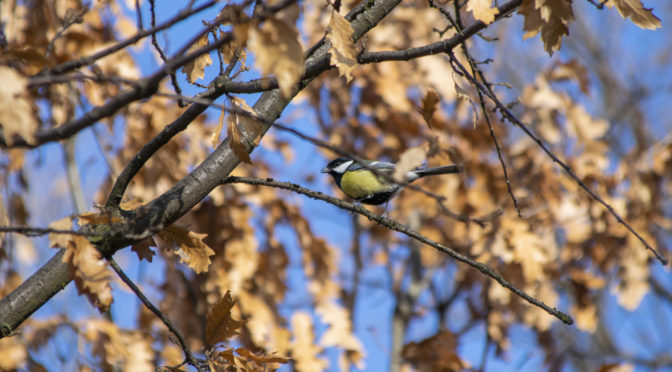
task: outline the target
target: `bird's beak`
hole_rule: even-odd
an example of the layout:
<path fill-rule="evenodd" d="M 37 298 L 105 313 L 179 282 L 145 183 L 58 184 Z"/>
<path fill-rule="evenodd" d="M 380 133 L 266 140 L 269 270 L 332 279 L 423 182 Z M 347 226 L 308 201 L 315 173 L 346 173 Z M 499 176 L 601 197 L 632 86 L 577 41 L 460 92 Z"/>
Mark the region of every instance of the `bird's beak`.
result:
<path fill-rule="evenodd" d="M 329 170 L 326 166 L 325 168 L 321 169 L 320 173 L 321 172 L 322 173 L 328 173 L 330 172 L 330 168 Z"/>

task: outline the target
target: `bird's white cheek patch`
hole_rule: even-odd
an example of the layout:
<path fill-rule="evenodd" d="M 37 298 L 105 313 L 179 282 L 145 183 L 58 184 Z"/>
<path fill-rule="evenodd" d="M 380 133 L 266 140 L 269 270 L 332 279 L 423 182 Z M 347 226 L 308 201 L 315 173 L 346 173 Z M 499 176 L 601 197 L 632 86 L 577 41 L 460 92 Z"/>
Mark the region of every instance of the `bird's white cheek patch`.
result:
<path fill-rule="evenodd" d="M 345 173 L 348 167 L 353 164 L 354 161 L 352 160 L 348 160 L 350 161 L 347 161 L 332 169 L 336 172 L 339 173 Z"/>

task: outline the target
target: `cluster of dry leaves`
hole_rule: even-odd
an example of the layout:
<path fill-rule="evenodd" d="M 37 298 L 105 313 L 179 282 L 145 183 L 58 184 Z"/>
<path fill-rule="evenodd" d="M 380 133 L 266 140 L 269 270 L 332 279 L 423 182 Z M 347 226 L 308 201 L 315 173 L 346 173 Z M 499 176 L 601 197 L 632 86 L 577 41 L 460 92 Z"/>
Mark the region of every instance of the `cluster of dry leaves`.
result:
<path fill-rule="evenodd" d="M 400 5 L 357 46 L 352 42 L 353 31 L 345 17 L 324 1 L 297 2 L 266 18 L 250 18 L 246 7 L 225 7 L 221 13 L 234 37 L 219 52 L 225 64 L 236 60 L 244 69 L 247 54 L 254 55 L 254 67 L 264 76 L 276 76 L 281 95 L 291 99 L 304 72 L 304 47 L 324 37 L 330 42 L 332 71 L 320 76 L 298 94 L 303 109 L 315 113 L 322 138 L 335 147 L 369 158 L 401 160 L 402 168 L 462 163 L 466 177 L 436 177 L 418 182 L 421 188 L 444 199 L 440 202 L 424 193 L 405 190 L 387 211 L 391 218 L 416 227 L 422 234 L 490 266 L 526 292 L 554 307 L 567 306 L 580 331 L 595 332 L 599 323 L 599 293 L 613 292 L 624 309 L 634 310 L 650 290 L 650 254 L 610 213 L 553 164 L 532 139 L 518 135 L 510 124 L 487 112 L 508 167 L 508 177 L 524 218 L 517 217 L 476 91 L 468 80 L 456 73 L 443 53 L 403 62 L 357 64 L 357 55 L 364 47 L 367 52 L 398 50 L 429 44 L 458 33 L 438 7 L 450 9 L 453 3 L 414 0 Z M 351 228 L 364 247 L 347 253 L 347 241 L 340 247 L 319 236 L 296 195 L 270 188 L 233 184 L 217 188 L 178 223 L 131 247 L 141 261 L 166 264 L 163 283 L 138 283 L 161 293 L 159 308 L 173 323 L 194 353 L 204 354 L 212 370 L 272 370 L 288 364 L 300 372 L 365 366 L 368 348 L 355 334 L 352 284 L 341 279 L 339 255 L 352 255 L 358 270 L 388 268 L 392 293 L 400 304 L 408 296 L 409 280 L 430 297 L 430 305 L 414 303 L 401 322 L 406 326 L 427 312 L 436 312 L 441 325 L 417 342 L 407 342 L 398 353 L 417 370 L 460 370 L 470 365 L 456 349 L 464 333 L 451 327 L 446 318 L 457 297 L 443 298 L 425 282 L 408 278 L 413 269 L 430 275 L 452 264 L 445 255 L 428 247 L 415 247 L 418 256 L 399 257 L 390 253 L 410 247 L 407 239 L 369 221 L 359 220 Z M 101 105 L 120 92 L 119 82 L 139 79 L 138 63 L 127 48 L 97 61 L 88 73 L 95 77 L 39 85 L 30 79 L 42 69 L 95 52 L 137 32 L 135 23 L 116 2 L 37 1 L 0 3 L 5 40 L 0 57 L 0 124 L 7 149 L 3 149 L 0 182 L 8 191 L 0 200 L 0 225 L 27 226 L 31 212 L 23 200 L 42 185 L 28 185 L 24 176 L 32 167 L 24 163 L 25 149 L 10 148 L 17 138 L 35 145 L 35 130 L 55 127 L 73 118 L 83 104 Z M 558 83 L 568 82 L 588 94 L 590 67 L 572 61 L 555 63 L 537 75 L 519 96 L 519 117 L 570 165 L 582 182 L 595 191 L 648 241 L 663 244 L 663 232 L 672 230 L 672 219 L 662 204 L 672 185 L 672 140 L 669 136 L 648 149 L 634 148 L 623 162 L 613 163 L 610 122 L 594 116 Z M 160 320 L 143 307 L 132 330 L 120 327 L 109 317 L 70 320 L 67 312 L 44 319 L 30 318 L 15 336 L 0 339 L 0 369 L 41 368 L 34 356 L 49 342 L 58 342 L 62 327 L 74 331 L 87 353 L 95 358 L 81 358 L 80 369 L 153 370 L 155 366 L 182 366 L 184 355 Z M 243 162 L 251 163 L 248 150 L 258 144 L 281 155 L 289 168 L 295 156 L 290 144 L 269 132 L 263 139 L 244 99 L 231 95 L 230 105 L 240 111 L 223 112 L 218 123 L 201 116 L 151 158 L 129 185 L 125 208 L 131 209 L 163 193 L 199 164 L 219 141 L 225 120 L 231 147 Z M 459 265 L 451 287 L 467 305 L 471 323 L 484 323 L 489 341 L 501 352 L 511 348 L 510 327 L 522 323 L 537 331 L 550 361 L 555 352 L 549 335 L 556 320 L 474 270 Z M 145 101 L 129 104 L 109 120 L 110 139 L 121 138 L 120 143 L 102 144 L 112 175 L 118 175 L 140 148 L 183 112 L 172 97 L 153 96 Z M 63 249 L 78 291 L 103 313 L 114 307 L 113 274 L 101 254 L 83 235 L 49 234 L 50 247 Z M 558 51 L 574 17 L 571 0 L 523 0 L 517 12 L 524 17 L 524 38 L 540 34 L 546 52 Z M 280 314 L 287 297 L 291 247 L 278 237 L 278 229 L 291 230 L 301 251 L 300 270 L 306 283 L 310 306 Z M 605 4 L 644 29 L 660 28 L 660 20 L 638 0 L 609 0 Z M 5 295 L 22 283 L 11 248 L 19 238 L 7 234 L 0 255 L 4 262 L 0 295 Z M 465 22 L 494 23 L 500 13 L 491 0 L 469 0 L 461 11 Z M 208 53 L 183 66 L 188 82 L 204 79 L 213 59 Z M 260 158 L 237 171 L 236 175 L 266 178 L 278 173 Z M 76 216 L 77 225 L 116 223 L 108 216 L 92 212 Z M 482 224 L 457 220 L 444 209 L 474 218 L 497 214 Z M 54 230 L 73 230 L 72 216 L 50 224 Z M 96 202 L 103 202 L 112 184 L 107 180 L 99 188 Z M 453 51 L 464 65 L 470 65 L 465 49 Z M 193 51 L 213 41 L 213 32 L 193 46 Z M 123 120 L 123 133 L 113 133 L 112 120 Z M 336 361 L 326 358 L 325 349 L 340 350 Z M 334 155 L 329 149 L 321 148 L 326 158 Z M 170 92 L 168 81 L 160 90 Z"/>

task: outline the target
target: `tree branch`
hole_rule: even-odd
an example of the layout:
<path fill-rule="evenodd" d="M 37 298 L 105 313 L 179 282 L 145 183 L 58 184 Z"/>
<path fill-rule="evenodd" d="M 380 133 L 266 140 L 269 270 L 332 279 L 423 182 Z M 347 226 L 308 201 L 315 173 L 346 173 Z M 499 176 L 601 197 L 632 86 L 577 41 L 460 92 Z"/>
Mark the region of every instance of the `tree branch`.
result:
<path fill-rule="evenodd" d="M 113 236 L 99 241 L 96 245 L 106 256 L 110 256 L 117 250 L 150 236 L 168 226 L 190 210 L 212 190 L 219 185 L 222 178 L 227 176 L 241 162 L 231 149 L 228 137 L 193 171 L 169 190 L 149 203 L 132 211 L 118 211 L 127 222 L 123 231 L 115 232 Z M 69 282 L 67 265 L 61 262 L 62 250 L 20 286 L 0 301 L 0 317 L 3 329 L 11 333 L 29 316 Z M 360 14 L 351 23 L 354 32 L 353 39 L 359 39 L 369 30 L 374 27 L 391 11 L 399 4 L 400 0 L 379 0 L 374 3 L 362 3 L 352 11 Z M 303 81 L 294 88 L 291 97 L 283 97 L 278 90 L 266 92 L 258 99 L 253 108 L 259 117 L 263 118 L 260 137 L 272 127 L 266 122 L 272 122 L 278 118 L 293 96 L 312 80 L 308 79 Z M 329 45 L 325 43 L 316 48 L 306 61 L 309 66 L 317 61 L 325 61 L 324 70 L 329 69 L 328 58 Z M 25 285 L 30 282 L 39 285 Z M 250 145 L 248 151 L 254 150 Z M 250 144 L 254 141 L 243 141 Z"/>
<path fill-rule="evenodd" d="M 235 177 L 231 176 L 222 181 L 223 184 L 230 183 L 243 183 L 252 185 L 269 186 L 287 190 L 301 194 L 317 200 L 321 200 L 336 206 L 347 211 L 360 214 L 386 228 L 402 233 L 413 239 L 430 246 L 456 260 L 466 264 L 478 270 L 485 275 L 493 279 L 516 295 L 527 301 L 534 306 L 538 307 L 567 324 L 573 324 L 573 319 L 567 314 L 549 306 L 533 297 L 509 282 L 487 265 L 470 258 L 452 249 L 432 240 L 417 232 L 408 228 L 393 220 L 373 213 L 363 207 L 337 198 L 331 197 L 320 192 L 310 190 L 293 183 L 279 182 L 272 179 L 263 179 L 243 177 Z"/>

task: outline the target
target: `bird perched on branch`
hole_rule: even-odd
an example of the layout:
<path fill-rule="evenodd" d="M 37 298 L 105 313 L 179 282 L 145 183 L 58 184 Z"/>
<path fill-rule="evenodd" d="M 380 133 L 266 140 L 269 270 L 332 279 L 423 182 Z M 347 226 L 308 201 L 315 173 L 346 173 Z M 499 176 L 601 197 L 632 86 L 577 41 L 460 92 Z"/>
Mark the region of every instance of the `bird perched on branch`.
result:
<path fill-rule="evenodd" d="M 362 203 L 376 205 L 386 203 L 404 186 L 387 178 L 391 178 L 396 167 L 394 163 L 367 160 L 360 163 L 345 157 L 340 157 L 331 161 L 321 172 L 331 174 L 339 188 L 349 197 Z M 406 182 L 409 183 L 425 176 L 460 173 L 463 169 L 459 164 L 429 168 L 417 168 L 406 173 Z"/>

